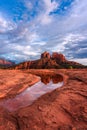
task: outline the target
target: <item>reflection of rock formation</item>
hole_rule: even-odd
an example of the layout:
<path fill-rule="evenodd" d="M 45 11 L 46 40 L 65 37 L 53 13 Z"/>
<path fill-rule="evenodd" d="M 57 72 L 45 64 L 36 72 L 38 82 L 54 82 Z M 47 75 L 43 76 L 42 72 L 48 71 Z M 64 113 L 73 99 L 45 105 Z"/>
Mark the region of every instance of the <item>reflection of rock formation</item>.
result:
<path fill-rule="evenodd" d="M 63 80 L 63 76 L 62 76 L 58 74 L 54 75 L 52 77 L 52 82 L 55 84 L 59 82 L 62 82 Z"/>
<path fill-rule="evenodd" d="M 56 84 L 59 82 L 62 82 L 63 81 L 63 77 L 61 75 L 57 74 L 55 75 L 45 75 L 41 76 L 41 82 L 44 82 L 42 83 L 47 84 L 52 80 L 53 83 Z"/>
<path fill-rule="evenodd" d="M 49 83 L 51 79 L 50 75 L 45 75 L 41 77 L 41 82 L 45 83 L 43 84 L 48 84 Z"/>

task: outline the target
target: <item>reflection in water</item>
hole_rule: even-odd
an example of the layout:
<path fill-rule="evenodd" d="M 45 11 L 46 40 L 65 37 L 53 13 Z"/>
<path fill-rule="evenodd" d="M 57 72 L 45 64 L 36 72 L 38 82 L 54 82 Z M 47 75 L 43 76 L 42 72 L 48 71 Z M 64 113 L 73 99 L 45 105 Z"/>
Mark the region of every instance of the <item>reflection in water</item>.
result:
<path fill-rule="evenodd" d="M 45 75 L 41 76 L 41 82 L 44 82 L 42 83 L 47 84 L 52 80 L 53 84 L 57 84 L 58 82 L 62 82 L 63 81 L 63 77 L 61 75 L 57 74 L 55 75 Z"/>
<path fill-rule="evenodd" d="M 19 109 L 27 106 L 30 105 L 41 96 L 49 92 L 53 91 L 53 90 L 62 86 L 63 86 L 63 77 L 59 75 L 49 76 L 43 75 L 45 76 L 41 77 L 41 81 L 40 81 L 32 86 L 28 88 L 23 92 L 18 95 L 14 98 L 9 99 L 5 100 L 7 99 L 2 99 L 4 100 L 0 101 L 0 106 L 3 106 L 10 111 L 15 111 Z"/>

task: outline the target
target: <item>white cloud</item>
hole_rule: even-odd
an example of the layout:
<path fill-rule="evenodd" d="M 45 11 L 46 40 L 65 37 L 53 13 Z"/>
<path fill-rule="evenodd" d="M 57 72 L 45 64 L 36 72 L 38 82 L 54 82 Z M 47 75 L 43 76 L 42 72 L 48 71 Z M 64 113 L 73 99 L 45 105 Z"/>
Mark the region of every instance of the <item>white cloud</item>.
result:
<path fill-rule="evenodd" d="M 56 46 L 52 47 L 52 51 L 62 52 L 63 53 L 65 49 L 67 49 L 66 45 L 69 46 L 74 47 L 78 46 L 79 42 L 86 40 L 87 40 L 87 36 L 80 34 L 76 33 L 78 34 L 74 33 L 76 34 L 72 33 L 68 33 L 70 34 L 66 34 L 65 36 L 62 36 L 62 38 L 59 38 L 59 42 L 57 38 L 57 42 Z M 79 52 L 83 50 L 83 49 L 79 49 L 79 50 L 76 50 L 78 51 L 74 53 L 77 53 L 79 51 Z M 85 51 L 87 49 L 85 48 L 84 48 Z M 53 41 L 52 40 L 52 42 L 53 42 Z M 55 41 L 54 40 L 54 42 L 55 42 Z M 55 44 L 54 43 L 54 45 L 55 45 Z M 67 53 L 68 53 L 68 52 L 67 51 Z"/>
<path fill-rule="evenodd" d="M 30 20 L 26 22 L 25 23 L 26 20 L 18 23 L 16 28 L 14 25 L 13 27 L 14 24 L 3 16 L 3 18 L 0 14 L 0 31 L 2 34 L 0 33 L 0 41 L 1 39 L 0 47 L 1 49 L 0 54 L 2 54 L 6 52 L 6 55 L 9 51 L 12 52 L 12 51 L 16 54 L 12 56 L 14 57 L 19 56 L 19 59 L 21 59 L 21 55 L 28 58 L 31 55 L 35 57 L 36 58 L 35 56 L 37 56 L 41 53 L 46 50 L 51 52 L 54 51 L 61 52 L 68 56 L 67 57 L 67 58 L 70 57 L 77 57 L 81 58 L 79 54 L 85 52 L 86 56 L 85 54 L 84 57 L 87 57 L 86 49 L 87 47 L 87 42 L 86 44 L 87 38 L 87 0 L 82 1 L 78 0 L 75 0 L 69 9 L 68 6 L 66 11 L 66 13 L 62 15 L 63 14 L 50 15 L 49 16 L 50 12 L 54 12 L 56 9 L 60 7 L 59 2 L 58 4 L 57 0 L 53 0 L 51 3 L 51 0 L 40 0 L 42 1 L 38 1 L 38 6 L 40 6 L 39 9 L 35 10 L 37 11 L 36 17 L 34 17 Z M 27 12 L 31 11 L 32 10 L 36 8 L 34 6 L 35 0 L 30 1 L 28 0 L 24 0 L 28 11 L 23 14 L 23 15 L 26 14 L 26 17 L 29 17 Z M 82 45 L 83 43 L 84 47 L 82 49 Z M 4 45 L 2 48 L 2 44 Z M 59 0 L 60 3 L 61 0 Z M 74 50 L 78 49 L 77 50 L 77 51 Z M 12 27 L 12 31 L 11 29 Z M 30 45 L 30 49 L 29 47 Z"/>
<path fill-rule="evenodd" d="M 39 37 L 37 33 L 36 32 L 32 32 L 32 33 L 28 31 L 26 35 L 25 35 L 27 42 L 31 42 L 29 43 L 35 42 L 39 40 Z"/>
<path fill-rule="evenodd" d="M 76 33 L 78 34 L 74 33 L 76 34 L 71 33 L 67 35 L 64 39 L 64 40 L 66 43 L 66 44 L 71 42 L 75 43 L 73 42 L 82 41 L 86 39 L 86 37 L 84 35 L 80 34 Z"/>
<path fill-rule="evenodd" d="M 45 4 L 46 13 L 48 14 L 53 11 L 58 7 L 58 3 L 55 1 L 52 2 L 51 0 L 43 0 Z"/>
<path fill-rule="evenodd" d="M 71 61 L 74 61 L 80 63 L 84 65 L 87 65 L 87 58 L 80 58 L 76 59 L 71 59 Z"/>
<path fill-rule="evenodd" d="M 13 30 L 16 26 L 14 23 L 9 20 L 8 20 L 5 18 L 0 14 L 0 33 L 7 32 L 5 31 Z"/>
<path fill-rule="evenodd" d="M 53 19 L 54 18 L 50 15 L 49 14 L 58 8 L 58 3 L 55 1 L 52 2 L 51 0 L 43 0 L 44 4 L 44 10 L 42 14 L 40 15 L 39 19 L 43 25 L 45 25 L 51 23 Z"/>
<path fill-rule="evenodd" d="M 52 17 L 47 14 L 43 14 L 43 16 L 41 16 L 40 20 L 43 25 L 47 25 L 47 24 L 51 23 L 52 19 Z M 43 18 L 42 19 L 42 17 L 43 17 Z"/>
<path fill-rule="evenodd" d="M 86 52 L 87 52 L 87 47 L 84 48 L 80 48 L 80 46 L 76 53 L 79 54 Z"/>
<path fill-rule="evenodd" d="M 34 9 L 33 8 L 33 6 L 31 2 L 27 0 L 24 0 L 25 6 L 30 10 Z"/>

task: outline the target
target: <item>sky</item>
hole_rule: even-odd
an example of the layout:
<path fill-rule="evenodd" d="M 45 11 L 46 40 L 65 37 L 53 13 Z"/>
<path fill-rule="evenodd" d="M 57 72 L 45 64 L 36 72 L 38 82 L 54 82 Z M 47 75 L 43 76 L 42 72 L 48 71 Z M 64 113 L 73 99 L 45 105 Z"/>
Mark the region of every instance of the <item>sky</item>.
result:
<path fill-rule="evenodd" d="M 50 52 L 50 53 L 54 52 L 63 53 L 66 57 L 69 60 L 73 60 L 83 64 L 87 65 L 87 0 L 0 0 L 0 58 L 3 58 L 14 61 L 17 63 L 28 60 L 34 60 L 40 58 L 40 54 L 46 51 Z"/>

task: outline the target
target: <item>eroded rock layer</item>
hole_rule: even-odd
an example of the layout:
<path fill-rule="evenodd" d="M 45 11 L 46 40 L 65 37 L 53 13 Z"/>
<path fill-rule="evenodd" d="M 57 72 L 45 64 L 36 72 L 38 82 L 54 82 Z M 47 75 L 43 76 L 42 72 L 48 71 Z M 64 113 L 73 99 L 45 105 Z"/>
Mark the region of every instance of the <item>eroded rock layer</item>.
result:
<path fill-rule="evenodd" d="M 31 61 L 27 61 L 19 64 L 13 67 L 15 69 L 56 69 L 67 68 L 69 69 L 72 68 L 70 69 L 75 68 L 86 68 L 86 66 L 85 66 L 73 61 L 68 61 L 63 54 L 62 54 L 55 52 L 54 52 L 51 56 L 49 52 L 45 52 L 41 54 L 41 58 L 37 60 Z"/>
<path fill-rule="evenodd" d="M 87 69 L 81 70 L 67 70 L 63 69 L 65 70 L 31 70 L 23 72 L 21 73 L 25 75 L 28 76 L 29 73 L 35 74 L 39 76 L 47 74 L 50 74 L 57 73 L 62 75 L 64 80 L 64 84 L 63 87 L 57 89 L 50 93 L 48 93 L 42 96 L 37 100 L 30 106 L 25 107 L 18 110 L 14 112 L 10 112 L 5 108 L 1 106 L 0 109 L 0 130 L 44 130 L 87 130 Z M 15 74 L 16 74 L 15 72 L 14 76 L 15 78 Z M 7 72 L 6 75 L 8 75 Z M 1 74 L 0 76 L 1 78 Z"/>

